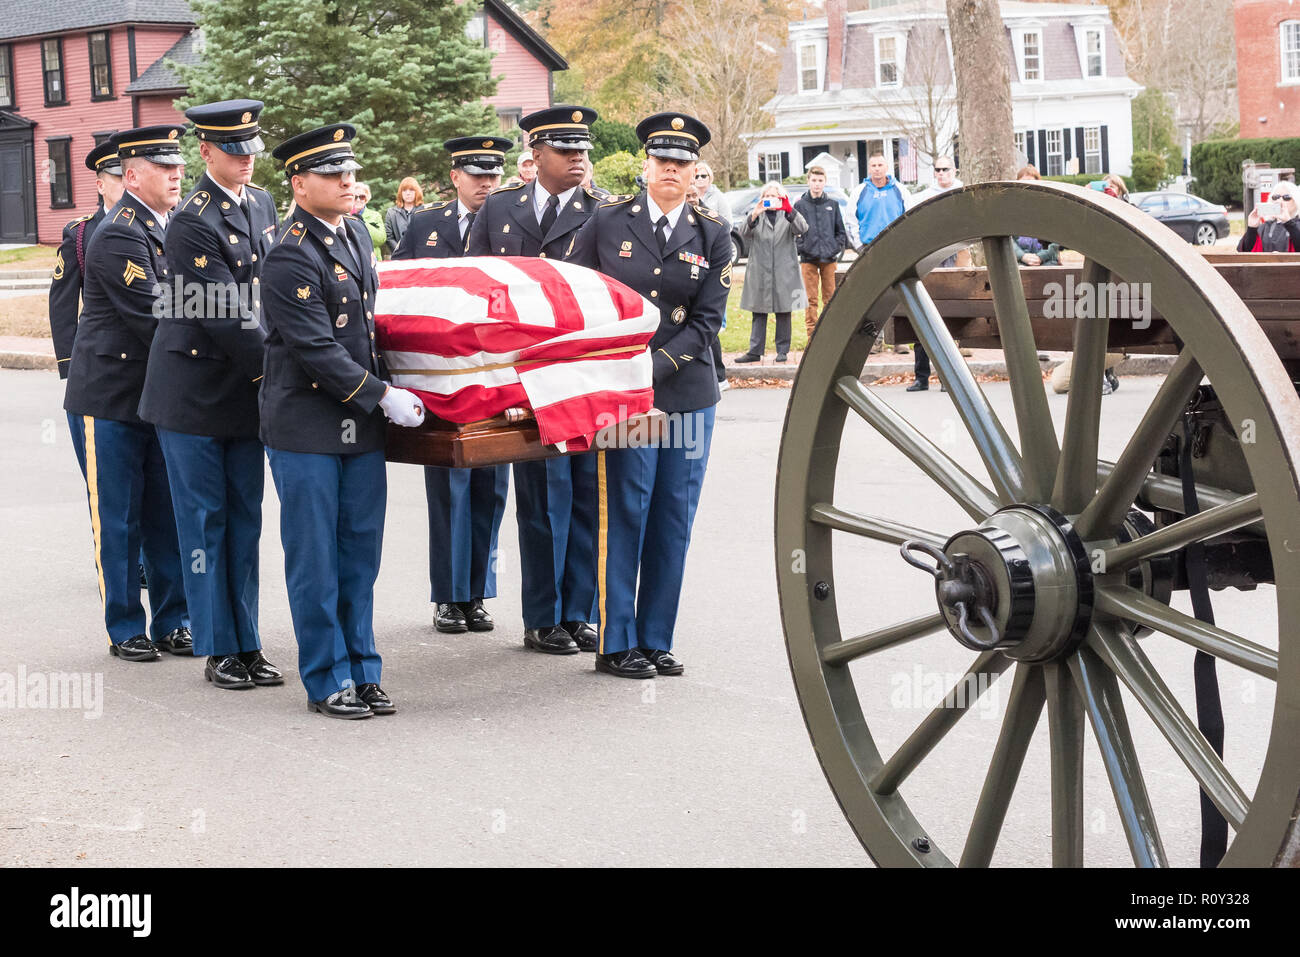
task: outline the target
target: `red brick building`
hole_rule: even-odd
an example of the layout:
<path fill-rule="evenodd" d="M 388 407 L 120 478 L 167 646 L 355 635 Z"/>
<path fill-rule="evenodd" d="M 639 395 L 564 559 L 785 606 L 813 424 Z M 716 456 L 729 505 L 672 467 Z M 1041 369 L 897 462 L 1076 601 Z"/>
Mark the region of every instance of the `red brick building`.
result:
<path fill-rule="evenodd" d="M 84 168 L 85 153 L 114 131 L 135 126 L 185 121 L 172 103 L 186 91 L 179 77 L 164 61 L 195 64 L 201 55 L 201 38 L 187 0 L 61 0 L 57 3 L 33 4 L 0 3 L 0 243 L 58 242 L 65 222 L 95 210 L 98 200 L 93 174 Z M 567 69 L 567 62 L 501 0 L 486 0 L 467 30 L 494 52 L 493 73 L 499 78 L 497 94 L 490 99 L 507 131 L 513 131 L 520 115 L 551 105 L 553 71 Z"/>
<path fill-rule="evenodd" d="M 1237 53 L 1238 94 L 1240 114 L 1240 137 L 1245 138 L 1270 137 L 1300 137 L 1300 3 L 1292 0 L 1235 0 L 1234 13 Z"/>

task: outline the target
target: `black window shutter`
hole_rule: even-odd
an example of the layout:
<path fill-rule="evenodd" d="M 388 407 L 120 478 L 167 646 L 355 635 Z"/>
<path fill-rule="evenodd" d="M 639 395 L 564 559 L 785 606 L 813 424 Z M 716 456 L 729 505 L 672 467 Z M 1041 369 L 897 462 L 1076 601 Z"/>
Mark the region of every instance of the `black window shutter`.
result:
<path fill-rule="evenodd" d="M 1063 161 L 1067 166 L 1072 156 L 1072 140 L 1069 129 L 1064 129 L 1062 132 Z"/>
<path fill-rule="evenodd" d="M 1040 161 L 1038 165 L 1042 175 L 1047 175 L 1047 151 L 1046 130 L 1038 130 L 1038 154 Z"/>
<path fill-rule="evenodd" d="M 790 176 L 790 157 L 788 152 L 781 152 L 781 179 L 784 180 Z"/>
<path fill-rule="evenodd" d="M 766 182 L 766 159 L 765 154 L 760 152 L 758 156 L 758 180 Z"/>
<path fill-rule="evenodd" d="M 1103 173 L 1109 173 L 1108 127 L 1103 124 L 1100 128 L 1101 164 L 1101 169 Z"/>
<path fill-rule="evenodd" d="M 1084 135 L 1084 131 L 1083 127 L 1075 127 L 1075 131 L 1076 154 L 1079 158 L 1080 162 L 1079 172 L 1082 173 L 1086 172 L 1086 159 Z"/>
<path fill-rule="evenodd" d="M 1025 142 L 1027 163 L 1031 165 L 1035 165 L 1035 132 L 1031 130 L 1026 133 Z"/>

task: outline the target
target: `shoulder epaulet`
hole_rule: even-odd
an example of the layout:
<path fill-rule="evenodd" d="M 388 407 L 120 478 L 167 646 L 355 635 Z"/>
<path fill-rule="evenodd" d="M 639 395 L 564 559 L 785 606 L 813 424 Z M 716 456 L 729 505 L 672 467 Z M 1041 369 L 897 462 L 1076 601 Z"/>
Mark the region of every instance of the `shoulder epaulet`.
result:
<path fill-rule="evenodd" d="M 65 224 L 65 228 L 70 227 L 89 220 L 93 218 L 94 214 L 93 213 L 77 217 Z"/>
<path fill-rule="evenodd" d="M 192 209 L 196 212 L 201 212 L 204 207 L 210 202 L 211 198 L 210 193 L 204 190 L 199 190 L 192 194 L 181 208 L 183 210 Z"/>
<path fill-rule="evenodd" d="M 698 205 L 692 205 L 692 209 L 703 218 L 708 219 L 720 225 L 724 225 L 721 220 L 713 211 L 705 207 Z"/>
<path fill-rule="evenodd" d="M 426 203 L 419 207 L 416 211 L 443 209 L 448 206 L 454 201 L 450 200 L 445 200 L 443 201 L 437 201 Z"/>
<path fill-rule="evenodd" d="M 294 221 L 291 226 L 282 233 L 279 242 L 284 243 L 288 241 L 292 238 L 296 239 L 296 245 L 301 245 L 302 240 L 306 233 L 303 223 L 300 221 Z"/>
<path fill-rule="evenodd" d="M 604 197 L 601 196 L 592 189 L 588 187 L 584 187 L 584 191 L 587 196 L 598 201 L 602 201 L 609 198 L 608 196 Z"/>
<path fill-rule="evenodd" d="M 632 200 L 635 194 L 631 195 L 616 197 L 612 197 L 602 203 L 600 208 L 607 208 L 623 204 Z"/>
<path fill-rule="evenodd" d="M 251 183 L 247 183 L 244 187 L 248 188 L 260 191 L 260 192 L 269 193 L 269 190 Z"/>
<path fill-rule="evenodd" d="M 515 190 L 524 188 L 527 184 L 521 183 L 516 183 L 518 184 L 503 185 L 496 188 L 493 192 L 501 192 Z"/>
<path fill-rule="evenodd" d="M 127 223 L 133 223 L 135 216 L 135 210 L 127 206 L 123 206 L 118 210 L 113 219 L 114 222 L 124 221 Z"/>

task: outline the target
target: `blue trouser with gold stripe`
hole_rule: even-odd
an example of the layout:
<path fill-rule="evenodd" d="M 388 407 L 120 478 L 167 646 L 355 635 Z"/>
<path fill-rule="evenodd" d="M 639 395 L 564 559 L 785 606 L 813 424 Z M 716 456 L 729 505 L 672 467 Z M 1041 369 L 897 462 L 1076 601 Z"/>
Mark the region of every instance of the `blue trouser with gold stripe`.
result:
<path fill-rule="evenodd" d="M 700 410 L 668 415 L 666 436 L 657 446 L 603 450 L 597 453 L 599 622 L 600 653 L 609 654 L 634 648 L 671 650 L 691 531 L 707 464 L 715 416 L 715 406 Z"/>
<path fill-rule="evenodd" d="M 179 627 L 189 626 L 175 524 L 164 457 L 154 426 L 83 416 L 87 480 L 98 580 L 109 638 L 115 645 L 146 632 L 146 615 L 140 600 L 140 584 L 137 563 L 143 555 L 152 617 L 147 634 L 155 641 Z"/>
<path fill-rule="evenodd" d="M 299 673 L 310 700 L 320 701 L 348 686 L 380 682 L 382 661 L 376 649 L 373 628 L 373 589 L 379 571 L 386 501 L 386 469 L 383 451 L 349 455 L 300 453 L 266 449 L 281 506 L 281 534 L 291 615 L 299 648 Z"/>
<path fill-rule="evenodd" d="M 508 465 L 468 469 L 426 467 L 424 471 L 429 528 L 429 571 L 432 603 L 468 602 L 473 599 L 496 597 L 496 576 L 495 559 L 499 530 L 508 493 L 510 472 Z"/>
<path fill-rule="evenodd" d="M 84 426 L 83 416 L 68 411 L 67 417 L 73 449 L 76 456 L 81 473 L 85 480 L 86 474 Z"/>
<path fill-rule="evenodd" d="M 595 548 L 596 516 L 595 487 L 596 453 L 581 454 L 513 464 L 520 548 L 522 608 L 525 628 L 546 628 L 568 621 L 590 622 L 594 619 L 596 599 Z"/>
<path fill-rule="evenodd" d="M 259 553 L 264 485 L 263 446 L 256 438 L 220 438 L 156 429 L 165 455 L 184 574 L 184 584 L 196 656 L 222 656 L 261 649 L 258 629 Z"/>

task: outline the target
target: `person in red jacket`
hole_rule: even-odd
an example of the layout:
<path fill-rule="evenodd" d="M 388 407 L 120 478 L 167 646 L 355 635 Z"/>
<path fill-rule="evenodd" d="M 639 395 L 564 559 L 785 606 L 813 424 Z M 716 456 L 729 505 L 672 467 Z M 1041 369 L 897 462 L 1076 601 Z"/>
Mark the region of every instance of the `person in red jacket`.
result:
<path fill-rule="evenodd" d="M 1297 216 L 1296 188 L 1293 184 L 1282 180 L 1271 188 L 1270 203 L 1276 202 L 1278 207 L 1276 214 L 1261 211 L 1262 206 L 1258 205 L 1249 213 L 1245 232 L 1236 249 L 1240 252 L 1293 252 L 1300 248 L 1300 220 Z"/>

